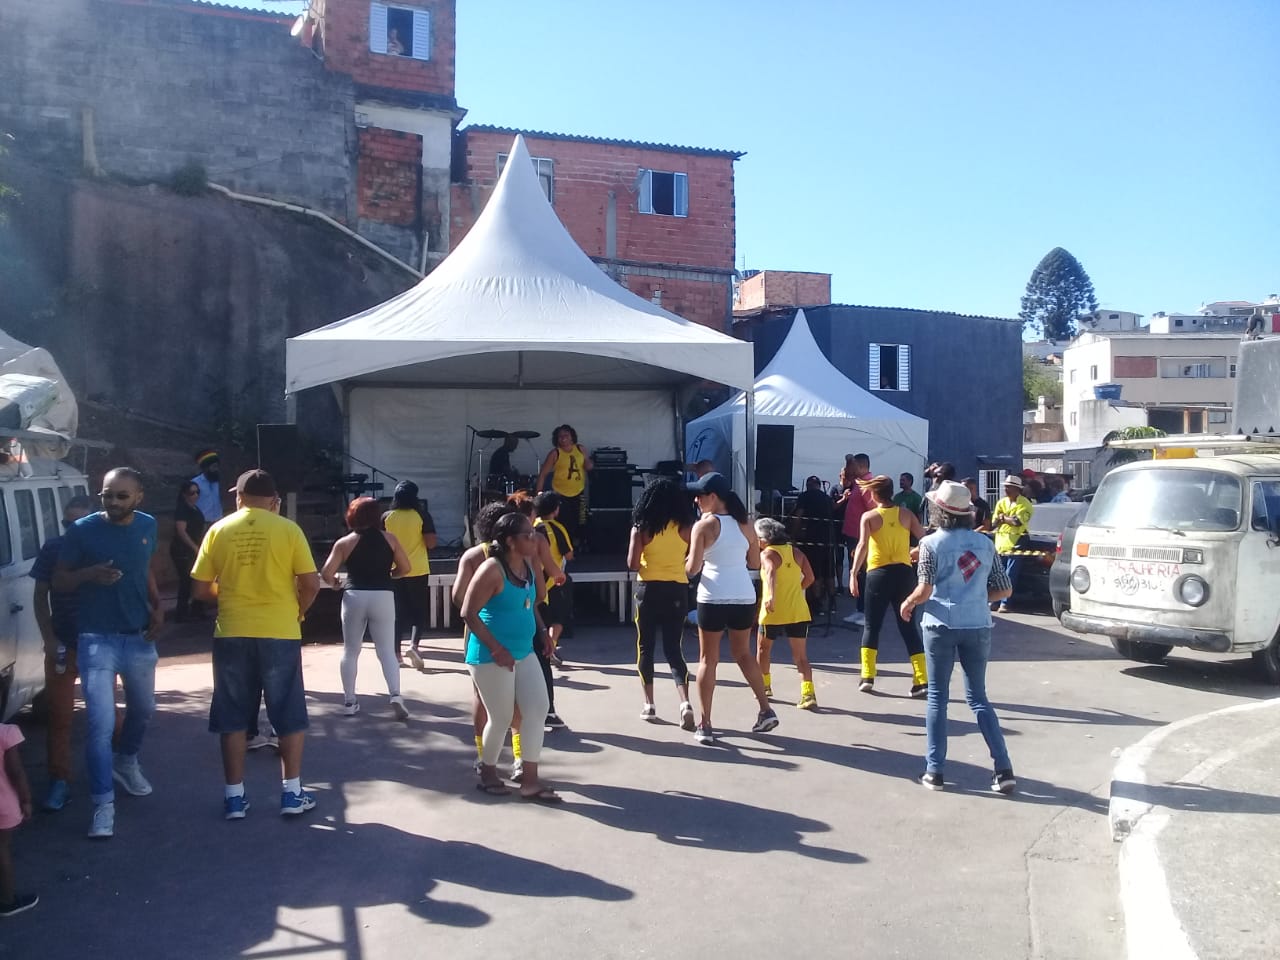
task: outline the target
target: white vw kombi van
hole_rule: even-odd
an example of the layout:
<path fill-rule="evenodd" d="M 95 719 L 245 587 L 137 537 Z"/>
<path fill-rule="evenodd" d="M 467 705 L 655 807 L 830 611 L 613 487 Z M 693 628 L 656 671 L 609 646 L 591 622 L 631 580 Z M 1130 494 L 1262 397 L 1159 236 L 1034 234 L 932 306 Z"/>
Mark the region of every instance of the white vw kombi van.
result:
<path fill-rule="evenodd" d="M 1197 451 L 1193 458 L 1144 461 L 1117 468 L 1104 478 L 1077 532 L 1072 550 L 1070 610 L 1063 614 L 1062 623 L 1075 632 L 1106 635 L 1123 657 L 1150 663 L 1159 662 L 1176 646 L 1217 653 L 1251 653 L 1265 678 L 1280 685 L 1280 437 L 1234 437 L 1169 439 Z"/>

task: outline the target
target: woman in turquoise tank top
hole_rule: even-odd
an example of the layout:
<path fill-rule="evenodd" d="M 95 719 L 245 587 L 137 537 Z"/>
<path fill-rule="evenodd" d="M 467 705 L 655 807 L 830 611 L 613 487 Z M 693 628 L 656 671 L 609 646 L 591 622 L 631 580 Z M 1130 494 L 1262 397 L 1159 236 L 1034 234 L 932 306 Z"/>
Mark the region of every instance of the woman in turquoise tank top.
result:
<path fill-rule="evenodd" d="M 481 565 L 467 588 L 461 614 L 469 629 L 465 659 L 488 716 L 482 736 L 481 779 L 477 787 L 487 794 L 498 796 L 509 793 L 495 769 L 505 735 L 518 705 L 521 716 L 520 731 L 523 749 L 523 775 L 520 788 L 520 798 L 543 803 L 559 803 L 562 799 L 539 781 L 539 761 L 549 703 L 540 666 L 533 649 L 533 643 L 550 644 L 536 608 L 545 597 L 545 587 L 532 562 L 537 554 L 536 535 L 528 518 L 519 513 L 505 515 L 495 524 L 489 558 Z"/>

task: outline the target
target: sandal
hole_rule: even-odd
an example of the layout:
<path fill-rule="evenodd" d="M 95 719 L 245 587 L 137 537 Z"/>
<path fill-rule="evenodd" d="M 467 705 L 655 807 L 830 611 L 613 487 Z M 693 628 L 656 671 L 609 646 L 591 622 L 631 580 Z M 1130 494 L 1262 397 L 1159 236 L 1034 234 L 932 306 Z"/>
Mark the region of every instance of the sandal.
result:
<path fill-rule="evenodd" d="M 519 798 L 524 801 L 532 802 L 547 805 L 556 805 L 564 802 L 562 797 L 549 788 L 545 787 L 539 789 L 536 793 L 529 794 L 521 793 Z"/>
<path fill-rule="evenodd" d="M 475 785 L 477 790 L 490 796 L 508 796 L 511 791 L 502 782 L 492 782 L 490 783 L 480 782 Z"/>

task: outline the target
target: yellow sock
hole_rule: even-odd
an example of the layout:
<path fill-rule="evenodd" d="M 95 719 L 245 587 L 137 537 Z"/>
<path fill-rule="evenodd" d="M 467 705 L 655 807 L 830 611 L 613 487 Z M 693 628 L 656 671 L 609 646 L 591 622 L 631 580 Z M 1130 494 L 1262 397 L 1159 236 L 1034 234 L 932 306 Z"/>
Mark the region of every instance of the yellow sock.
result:
<path fill-rule="evenodd" d="M 482 736 L 476 735 L 474 739 L 478 757 L 482 757 L 483 751 L 483 741 Z"/>
<path fill-rule="evenodd" d="M 763 682 L 766 687 L 771 687 L 771 673 L 762 673 Z"/>
<path fill-rule="evenodd" d="M 910 656 L 913 674 L 913 684 L 917 686 L 926 685 L 928 681 L 927 676 L 926 660 L 924 652 Z"/>
<path fill-rule="evenodd" d="M 520 734 L 514 731 L 511 738 L 512 740 L 512 750 L 514 758 L 518 760 L 522 759 L 521 738 Z"/>
<path fill-rule="evenodd" d="M 865 679 L 874 679 L 876 675 L 878 651 L 864 646 L 861 650 L 861 677 Z"/>
<path fill-rule="evenodd" d="M 801 697 L 812 696 L 816 697 L 814 686 L 812 681 L 802 681 L 801 688 Z"/>

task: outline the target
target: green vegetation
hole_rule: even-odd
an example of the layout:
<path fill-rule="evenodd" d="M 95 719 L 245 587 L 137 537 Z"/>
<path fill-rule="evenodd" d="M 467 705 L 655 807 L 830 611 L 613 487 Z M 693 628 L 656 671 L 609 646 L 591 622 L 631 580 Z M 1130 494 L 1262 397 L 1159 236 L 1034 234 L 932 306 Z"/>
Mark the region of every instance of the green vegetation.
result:
<path fill-rule="evenodd" d="M 1103 446 L 1109 446 L 1113 440 L 1152 439 L 1166 437 L 1166 432 L 1158 428 L 1147 426 L 1133 426 L 1111 431 L 1103 437 Z M 1111 453 L 1108 459 L 1109 466 L 1117 466 L 1142 460 L 1152 459 L 1152 452 L 1147 450 L 1115 449 Z"/>
<path fill-rule="evenodd" d="M 1055 247 L 1039 263 L 1032 273 L 1021 301 L 1020 317 L 1026 330 L 1052 341 L 1068 340 L 1075 336 L 1077 317 L 1096 310 L 1098 305 L 1092 283 L 1079 261 L 1062 247 Z"/>
<path fill-rule="evenodd" d="M 1045 396 L 1053 406 L 1060 406 L 1063 399 L 1063 388 L 1061 380 L 1052 366 L 1039 361 L 1036 357 L 1024 354 L 1023 361 L 1022 375 L 1024 390 L 1024 410 L 1037 408 L 1039 396 Z"/>

